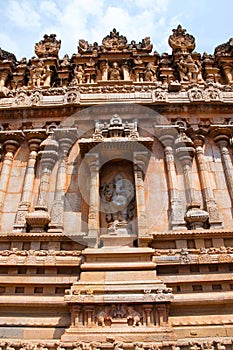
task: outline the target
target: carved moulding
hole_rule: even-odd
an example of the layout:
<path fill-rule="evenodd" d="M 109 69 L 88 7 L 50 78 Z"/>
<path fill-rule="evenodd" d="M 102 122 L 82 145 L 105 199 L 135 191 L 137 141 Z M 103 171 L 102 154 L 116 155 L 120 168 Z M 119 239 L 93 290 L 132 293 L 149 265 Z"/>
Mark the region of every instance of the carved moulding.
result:
<path fill-rule="evenodd" d="M 83 341 L 101 341 L 104 337 L 108 338 L 113 337 L 118 341 L 122 341 L 126 339 L 130 342 L 137 341 L 163 341 L 176 340 L 173 330 L 168 322 L 169 303 L 147 303 L 142 305 L 140 304 L 118 303 L 112 304 L 98 304 L 92 305 L 89 300 L 87 305 L 73 304 L 71 306 L 71 325 L 62 336 L 61 340 L 65 342 L 75 341 L 77 338 Z"/>
<path fill-rule="evenodd" d="M 200 349 L 211 350 L 215 349 L 218 350 L 230 350 L 233 342 L 233 338 L 229 337 L 224 337 L 224 339 L 219 337 L 207 337 L 209 338 L 194 339 L 190 340 L 172 341 L 167 341 L 153 342 L 149 341 L 141 342 L 128 342 L 126 338 L 124 341 L 117 341 L 113 338 L 108 338 L 104 340 L 96 342 L 94 341 L 82 341 L 78 340 L 74 342 L 68 344 L 63 342 L 57 341 L 36 341 L 28 340 L 30 341 L 24 340 L 23 343 L 16 341 L 7 341 L 9 342 L 2 341 L 1 346 L 3 350 L 75 350 L 107 350 L 105 349 L 114 350 L 122 350 L 126 349 L 135 350 L 202 350 Z"/>

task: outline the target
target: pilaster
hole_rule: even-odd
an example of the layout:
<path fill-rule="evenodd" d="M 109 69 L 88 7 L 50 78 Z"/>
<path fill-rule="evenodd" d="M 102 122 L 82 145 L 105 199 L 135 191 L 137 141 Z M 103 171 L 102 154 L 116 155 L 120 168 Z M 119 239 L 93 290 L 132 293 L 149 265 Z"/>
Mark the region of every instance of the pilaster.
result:
<path fill-rule="evenodd" d="M 187 202 L 187 211 L 184 218 L 187 223 L 187 227 L 191 229 L 198 229 L 203 228 L 207 221 L 209 216 L 207 212 L 201 209 L 200 210 L 201 204 L 197 199 L 193 185 L 192 176 L 192 163 L 195 152 L 194 146 L 192 140 L 185 134 L 183 130 L 180 130 L 180 134 L 175 141 L 176 152 L 179 159 L 183 168 L 184 183 L 185 187 Z"/>
<path fill-rule="evenodd" d="M 232 132 L 232 128 L 230 127 L 212 127 L 211 133 L 215 142 L 219 148 L 223 167 L 227 185 L 232 204 L 233 204 L 233 167 L 230 153 L 229 149 L 231 132 Z"/>
<path fill-rule="evenodd" d="M 135 189 L 136 194 L 137 216 L 138 236 L 138 240 L 140 244 L 140 240 L 147 236 L 147 222 L 146 209 L 145 198 L 144 179 L 146 167 L 146 164 L 148 160 L 148 152 L 144 151 L 146 152 L 134 152 L 134 167 Z"/>
<path fill-rule="evenodd" d="M 47 139 L 42 142 L 40 147 L 41 151 L 39 152 L 41 169 L 41 178 L 38 195 L 36 206 L 34 211 L 26 215 L 26 221 L 30 228 L 32 232 L 43 232 L 47 226 L 50 221 L 50 217 L 48 213 L 47 197 L 48 193 L 51 172 L 57 160 L 58 156 L 58 145 L 57 141 L 53 139 L 53 133 L 50 133 Z"/>
<path fill-rule="evenodd" d="M 219 215 L 219 212 L 215 198 L 213 190 L 211 187 L 208 170 L 205 158 L 203 146 L 205 141 L 205 136 L 198 131 L 196 132 L 192 132 L 191 136 L 193 141 L 196 152 L 195 153 L 201 187 L 201 189 L 204 201 L 205 208 L 209 215 L 209 223 L 211 228 L 222 228 L 222 221 Z"/>
<path fill-rule="evenodd" d="M 89 203 L 88 226 L 88 236 L 87 238 L 91 245 L 98 245 L 99 241 L 99 230 L 100 226 L 99 213 L 100 208 L 99 191 L 99 153 L 93 153 L 89 152 L 84 158 L 88 165 L 90 170 L 90 192 Z"/>
<path fill-rule="evenodd" d="M 54 199 L 52 206 L 51 213 L 51 221 L 49 225 L 49 232 L 62 232 L 64 228 L 64 203 L 66 186 L 67 174 L 67 165 L 68 155 L 69 151 L 73 144 L 77 136 L 77 129 L 56 129 L 54 132 L 55 139 L 59 142 L 59 152 L 58 167 L 56 179 L 56 185 Z"/>
<path fill-rule="evenodd" d="M 172 230 L 177 230 L 182 229 L 186 225 L 183 214 L 182 205 L 180 198 L 179 190 L 177 180 L 174 157 L 174 149 L 173 151 L 175 137 L 177 134 L 177 129 L 165 128 L 159 131 L 159 139 L 162 144 L 164 148 L 165 161 L 167 176 L 167 183 L 169 195 L 170 204 L 170 214 L 169 223 Z"/>
<path fill-rule="evenodd" d="M 2 167 L 0 177 L 0 213 L 2 213 L 5 197 L 8 187 L 11 171 L 12 166 L 15 154 L 21 143 L 23 139 L 23 133 L 20 131 L 16 131 L 12 132 L 2 131 L 1 133 L 0 131 L 0 135 L 3 145 L 4 151 L 5 151 L 3 156 L 2 163 Z"/>
<path fill-rule="evenodd" d="M 32 202 L 32 195 L 35 176 L 35 168 L 38 155 L 38 152 L 41 141 L 45 138 L 45 130 L 25 130 L 24 133 L 25 133 L 29 148 L 29 156 L 25 175 L 21 198 L 15 220 L 14 227 L 13 226 L 14 231 L 21 231 L 21 232 L 26 230 L 26 222 L 25 218 L 30 209 Z"/>

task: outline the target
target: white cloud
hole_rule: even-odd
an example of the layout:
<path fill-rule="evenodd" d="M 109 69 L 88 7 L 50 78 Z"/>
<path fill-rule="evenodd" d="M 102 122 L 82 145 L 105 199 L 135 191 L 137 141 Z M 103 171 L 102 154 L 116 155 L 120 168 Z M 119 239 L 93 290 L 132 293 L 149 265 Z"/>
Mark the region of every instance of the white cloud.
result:
<path fill-rule="evenodd" d="M 155 47 L 154 47 L 157 51 L 161 53 L 164 51 L 170 53 L 171 53 L 172 49 L 170 47 L 168 43 L 168 39 L 171 34 L 173 33 L 172 30 L 176 28 L 180 24 L 182 24 L 182 14 L 177 14 L 179 15 L 175 16 L 168 20 L 164 20 L 163 18 L 163 24 L 161 25 L 160 34 L 160 40 L 157 40 L 157 38 L 154 39 L 155 45 Z"/>
<path fill-rule="evenodd" d="M 168 2 L 168 0 L 152 0 L 154 1 L 148 0 L 134 0 L 133 2 L 134 6 L 135 6 L 141 9 L 146 9 L 151 12 L 159 14 L 167 10 Z"/>
<path fill-rule="evenodd" d="M 4 50 L 8 51 L 16 55 L 17 58 L 19 58 L 18 54 L 19 52 L 19 48 L 17 43 L 15 42 L 17 41 L 12 40 L 10 36 L 4 33 L 0 32 L 0 47 Z"/>
<path fill-rule="evenodd" d="M 31 3 L 25 0 L 25 1 L 10 0 L 9 2 L 9 6 L 7 9 L 7 14 L 8 18 L 16 27 L 23 28 L 36 28 L 40 26 L 40 14 L 33 7 L 33 3 Z"/>
<path fill-rule="evenodd" d="M 1 27 L 0 46 L 6 46 L 5 43 L 8 43 L 9 50 L 17 50 L 21 56 L 31 57 L 35 43 L 42 39 L 44 34 L 57 34 L 57 38 L 62 40 L 62 45 L 60 55 L 77 53 L 77 48 L 78 40 L 82 38 L 92 43 L 96 41 L 101 44 L 103 38 L 115 27 L 120 34 L 126 36 L 129 42 L 132 40 L 140 41 L 146 36 L 150 36 L 155 49 L 160 53 L 164 51 L 170 51 L 168 43 L 168 38 L 174 28 L 180 23 L 188 29 L 186 30 L 195 36 L 195 25 L 200 26 L 198 11 L 189 11 L 186 9 L 193 9 L 192 0 L 178 0 L 174 4 L 173 0 L 122 0 L 118 2 L 111 0 L 13 0 L 8 0 L 1 3 Z M 202 19 L 205 12 L 208 13 L 208 6 L 202 5 Z M 219 29 L 224 30 L 226 29 L 218 27 L 218 37 L 220 37 Z M 196 33 L 201 33 L 200 28 L 197 27 Z M 6 42 L 4 35 L 9 38 Z M 211 20 L 214 21 L 212 12 Z M 226 22 L 226 28 L 230 26 Z M 209 46 L 214 44 L 207 42 Z M 219 17 L 220 13 L 215 15 Z M 204 20 L 200 23 L 206 23 Z M 210 0 L 206 1 L 210 4 Z"/>
<path fill-rule="evenodd" d="M 39 9 L 43 14 L 43 15 L 48 17 L 51 16 L 53 16 L 50 18 L 53 18 L 57 19 L 62 15 L 58 8 L 56 3 L 54 1 L 50 0 L 44 0 L 39 3 Z"/>

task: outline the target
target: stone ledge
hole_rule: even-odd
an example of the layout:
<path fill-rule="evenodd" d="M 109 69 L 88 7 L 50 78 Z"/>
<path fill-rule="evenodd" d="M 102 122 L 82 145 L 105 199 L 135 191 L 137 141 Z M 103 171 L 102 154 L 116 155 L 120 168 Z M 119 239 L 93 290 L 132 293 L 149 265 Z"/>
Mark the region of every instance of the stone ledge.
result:
<path fill-rule="evenodd" d="M 185 293 L 176 294 L 174 295 L 174 299 L 172 303 L 174 305 L 198 305 L 202 304 L 206 305 L 206 303 L 211 304 L 221 304 L 232 303 L 233 297 L 233 291 L 229 291 L 225 292 L 211 292 L 205 293 L 201 292 L 197 293 L 189 293 L 183 294 Z"/>

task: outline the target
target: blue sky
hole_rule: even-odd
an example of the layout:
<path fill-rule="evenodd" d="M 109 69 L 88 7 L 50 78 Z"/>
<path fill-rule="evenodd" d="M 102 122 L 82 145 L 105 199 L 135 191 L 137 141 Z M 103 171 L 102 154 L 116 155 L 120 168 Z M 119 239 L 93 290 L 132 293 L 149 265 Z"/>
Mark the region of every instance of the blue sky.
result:
<path fill-rule="evenodd" d="M 133 40 L 139 41 L 149 35 L 154 46 L 152 50 L 157 50 L 160 54 L 164 52 L 171 52 L 168 42 L 168 38 L 174 28 L 179 24 L 196 38 L 196 51 L 201 52 L 213 53 L 215 47 L 233 37 L 233 0 L 123 0 L 119 1 L 105 0 L 0 0 L 0 47 L 15 54 L 18 60 L 24 57 L 31 58 L 34 54 L 34 44 L 43 38 L 43 34 L 57 34 L 57 38 L 62 40 L 60 55 L 61 59 L 66 52 L 70 56 L 77 51 L 78 40 L 82 38 L 92 43 L 96 41 L 100 44 L 103 38 L 115 27 L 121 34 L 126 36 L 129 42 Z"/>

